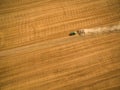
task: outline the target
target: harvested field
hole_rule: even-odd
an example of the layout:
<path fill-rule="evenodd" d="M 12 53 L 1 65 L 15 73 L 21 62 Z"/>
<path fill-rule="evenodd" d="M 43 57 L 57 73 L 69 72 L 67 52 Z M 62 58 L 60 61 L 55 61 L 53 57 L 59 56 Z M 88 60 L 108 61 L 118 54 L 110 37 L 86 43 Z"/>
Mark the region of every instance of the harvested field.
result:
<path fill-rule="evenodd" d="M 69 33 L 75 31 L 82 29 L 90 31 L 99 31 L 95 28 L 99 28 L 100 31 L 102 31 L 104 27 L 108 27 L 113 30 L 111 26 L 118 25 L 120 26 L 120 0 L 1 0 L 0 3 L 0 90 L 120 90 L 120 32 L 115 32 L 108 33 L 96 35 L 89 35 L 81 36 L 77 35 L 69 36 Z M 118 31 L 120 30 L 118 27 Z"/>

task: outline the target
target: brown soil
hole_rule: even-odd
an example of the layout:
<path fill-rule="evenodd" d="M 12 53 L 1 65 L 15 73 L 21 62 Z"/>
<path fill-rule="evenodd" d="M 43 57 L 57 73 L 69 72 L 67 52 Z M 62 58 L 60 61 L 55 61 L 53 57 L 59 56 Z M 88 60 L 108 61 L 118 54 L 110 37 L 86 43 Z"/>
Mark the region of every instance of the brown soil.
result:
<path fill-rule="evenodd" d="M 81 37 L 77 35 L 73 36 L 69 36 L 70 31 L 75 31 L 79 29 L 99 27 L 104 26 L 116 24 L 120 21 L 120 0 L 1 0 L 0 3 L 0 90 L 120 90 L 120 33 L 113 33 L 101 35 L 95 36 L 97 35 Z"/>

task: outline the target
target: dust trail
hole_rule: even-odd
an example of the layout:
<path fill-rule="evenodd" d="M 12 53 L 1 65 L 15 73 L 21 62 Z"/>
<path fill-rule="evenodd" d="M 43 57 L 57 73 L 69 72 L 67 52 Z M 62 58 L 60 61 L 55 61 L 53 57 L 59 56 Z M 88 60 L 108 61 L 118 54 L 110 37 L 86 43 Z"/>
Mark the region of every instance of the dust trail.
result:
<path fill-rule="evenodd" d="M 99 27 L 87 29 L 81 29 L 76 31 L 77 34 L 81 36 L 90 35 L 104 34 L 109 33 L 113 33 L 118 32 L 116 33 L 120 32 L 120 24 L 118 24 L 116 25 L 107 26 L 103 27 Z"/>

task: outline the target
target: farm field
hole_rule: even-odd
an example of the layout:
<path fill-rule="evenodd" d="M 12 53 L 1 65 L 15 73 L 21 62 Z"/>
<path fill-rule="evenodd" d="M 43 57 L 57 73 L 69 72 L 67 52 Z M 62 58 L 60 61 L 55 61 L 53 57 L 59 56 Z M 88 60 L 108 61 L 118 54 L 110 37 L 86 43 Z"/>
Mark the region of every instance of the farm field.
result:
<path fill-rule="evenodd" d="M 82 29 L 87 29 L 99 27 L 106 27 L 112 25 L 120 24 L 120 0 L 11 0 L 1 0 L 0 3 L 0 90 L 120 90 L 120 33 L 110 33 L 97 35 L 79 36 L 80 35 L 69 36 L 70 32 L 76 31 Z"/>

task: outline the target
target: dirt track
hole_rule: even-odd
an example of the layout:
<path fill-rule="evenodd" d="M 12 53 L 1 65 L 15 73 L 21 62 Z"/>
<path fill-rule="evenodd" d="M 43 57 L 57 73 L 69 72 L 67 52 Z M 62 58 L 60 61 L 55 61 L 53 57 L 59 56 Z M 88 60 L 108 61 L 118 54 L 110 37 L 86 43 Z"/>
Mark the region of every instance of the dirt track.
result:
<path fill-rule="evenodd" d="M 0 90 L 120 90 L 120 33 L 113 33 L 95 36 L 96 35 L 90 36 L 81 37 L 77 36 L 69 36 L 69 33 L 72 31 L 84 28 L 89 28 L 100 27 L 118 23 L 120 20 L 120 1 L 118 0 L 66 0 L 20 0 L 22 1 L 13 0 L 12 2 L 9 0 L 0 1 Z"/>

